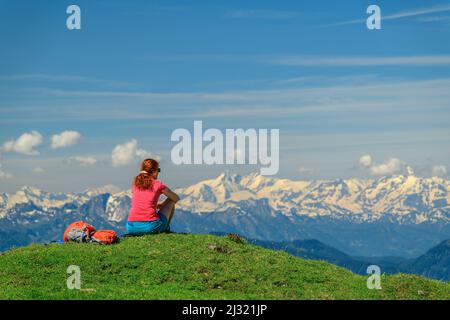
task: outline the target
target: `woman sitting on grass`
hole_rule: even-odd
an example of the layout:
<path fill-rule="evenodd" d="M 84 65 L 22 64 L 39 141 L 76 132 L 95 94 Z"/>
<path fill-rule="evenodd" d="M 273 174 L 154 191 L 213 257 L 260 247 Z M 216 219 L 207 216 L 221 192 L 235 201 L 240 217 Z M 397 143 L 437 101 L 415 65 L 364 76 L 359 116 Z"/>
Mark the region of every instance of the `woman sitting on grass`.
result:
<path fill-rule="evenodd" d="M 127 223 L 126 227 L 129 234 L 151 234 L 171 231 L 169 226 L 175 209 L 175 204 L 179 199 L 178 195 L 173 192 L 165 185 L 157 179 L 160 171 L 159 164 L 156 160 L 151 159 L 147 159 L 142 162 L 140 174 L 135 177 L 132 186 L 132 201 Z M 168 198 L 158 205 L 159 198 L 162 193 Z"/>

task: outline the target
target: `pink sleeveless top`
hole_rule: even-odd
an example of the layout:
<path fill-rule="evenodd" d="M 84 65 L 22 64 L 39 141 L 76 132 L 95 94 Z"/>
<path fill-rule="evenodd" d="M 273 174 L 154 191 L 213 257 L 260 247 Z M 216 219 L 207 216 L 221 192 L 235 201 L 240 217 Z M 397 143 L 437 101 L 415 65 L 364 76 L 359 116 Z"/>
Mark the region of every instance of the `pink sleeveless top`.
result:
<path fill-rule="evenodd" d="M 159 216 L 156 211 L 156 207 L 160 196 L 166 187 L 163 183 L 158 180 L 154 180 L 150 189 L 146 190 L 140 190 L 133 185 L 132 188 L 132 193 L 131 208 L 129 214 L 128 221 L 132 222 L 141 221 L 151 221 L 158 220 Z"/>

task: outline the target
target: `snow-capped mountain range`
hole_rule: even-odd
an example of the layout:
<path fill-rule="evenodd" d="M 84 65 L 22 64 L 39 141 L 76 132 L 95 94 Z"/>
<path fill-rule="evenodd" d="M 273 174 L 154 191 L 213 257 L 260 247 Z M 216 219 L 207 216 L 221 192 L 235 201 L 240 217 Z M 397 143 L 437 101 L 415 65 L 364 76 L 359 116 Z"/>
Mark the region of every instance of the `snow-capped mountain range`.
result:
<path fill-rule="evenodd" d="M 281 214 L 287 216 L 330 217 L 361 222 L 371 222 L 387 217 L 402 223 L 443 222 L 450 222 L 450 206 L 449 181 L 436 177 L 426 179 L 417 177 L 413 175 L 386 177 L 376 180 L 363 180 L 357 179 L 341 180 L 297 181 L 265 177 L 258 174 L 252 174 L 245 176 L 231 175 L 224 173 L 214 179 L 202 181 L 187 188 L 176 190 L 183 196 L 179 204 L 180 209 L 195 213 L 224 212 L 231 208 L 240 209 L 242 202 L 255 202 L 264 198 L 274 214 Z"/>
<path fill-rule="evenodd" d="M 420 178 L 411 173 L 406 176 L 400 175 L 380 178 L 376 180 L 348 179 L 301 181 L 265 177 L 255 173 L 243 176 L 224 173 L 213 179 L 201 181 L 188 187 L 175 190 L 182 197 L 177 207 L 177 214 L 173 221 L 173 229 L 177 231 L 198 232 L 238 232 L 250 237 L 265 240 L 291 240 L 301 238 L 314 238 L 354 254 L 385 254 L 412 255 L 422 248 L 426 249 L 450 236 L 450 208 L 449 181 L 438 177 Z M 50 193 L 31 187 L 25 187 L 12 194 L 0 194 L 0 250 L 33 241 L 57 239 L 68 223 L 82 218 L 99 227 L 113 228 L 123 231 L 130 204 L 130 191 L 121 191 L 115 186 L 106 186 L 101 188 L 66 194 Z M 380 248 L 380 241 L 381 237 L 385 243 L 390 238 L 398 243 L 386 244 L 390 249 Z M 406 244 L 405 239 L 397 240 L 406 236 L 410 241 Z"/>

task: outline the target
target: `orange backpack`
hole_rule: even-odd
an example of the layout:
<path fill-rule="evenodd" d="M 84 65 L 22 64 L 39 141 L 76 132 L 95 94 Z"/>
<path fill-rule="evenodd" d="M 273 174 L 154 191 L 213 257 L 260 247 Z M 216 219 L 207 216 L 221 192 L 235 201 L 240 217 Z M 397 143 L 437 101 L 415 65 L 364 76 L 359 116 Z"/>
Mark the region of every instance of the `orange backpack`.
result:
<path fill-rule="evenodd" d="M 116 232 L 111 230 L 101 230 L 94 232 L 91 238 L 91 242 L 99 244 L 106 245 L 112 244 L 118 242 L 119 240 L 118 236 Z"/>
<path fill-rule="evenodd" d="M 92 234 L 97 230 L 92 226 L 82 221 L 78 221 L 69 225 L 65 231 L 63 236 L 64 242 L 90 242 Z"/>

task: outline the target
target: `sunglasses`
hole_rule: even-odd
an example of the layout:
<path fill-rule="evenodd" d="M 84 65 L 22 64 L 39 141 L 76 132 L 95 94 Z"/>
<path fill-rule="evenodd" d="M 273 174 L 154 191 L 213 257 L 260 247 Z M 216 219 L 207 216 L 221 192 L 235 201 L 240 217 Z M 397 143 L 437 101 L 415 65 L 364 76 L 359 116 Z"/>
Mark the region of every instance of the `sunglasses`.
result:
<path fill-rule="evenodd" d="M 158 171 L 159 174 L 161 172 L 161 168 L 158 168 L 157 172 Z"/>

